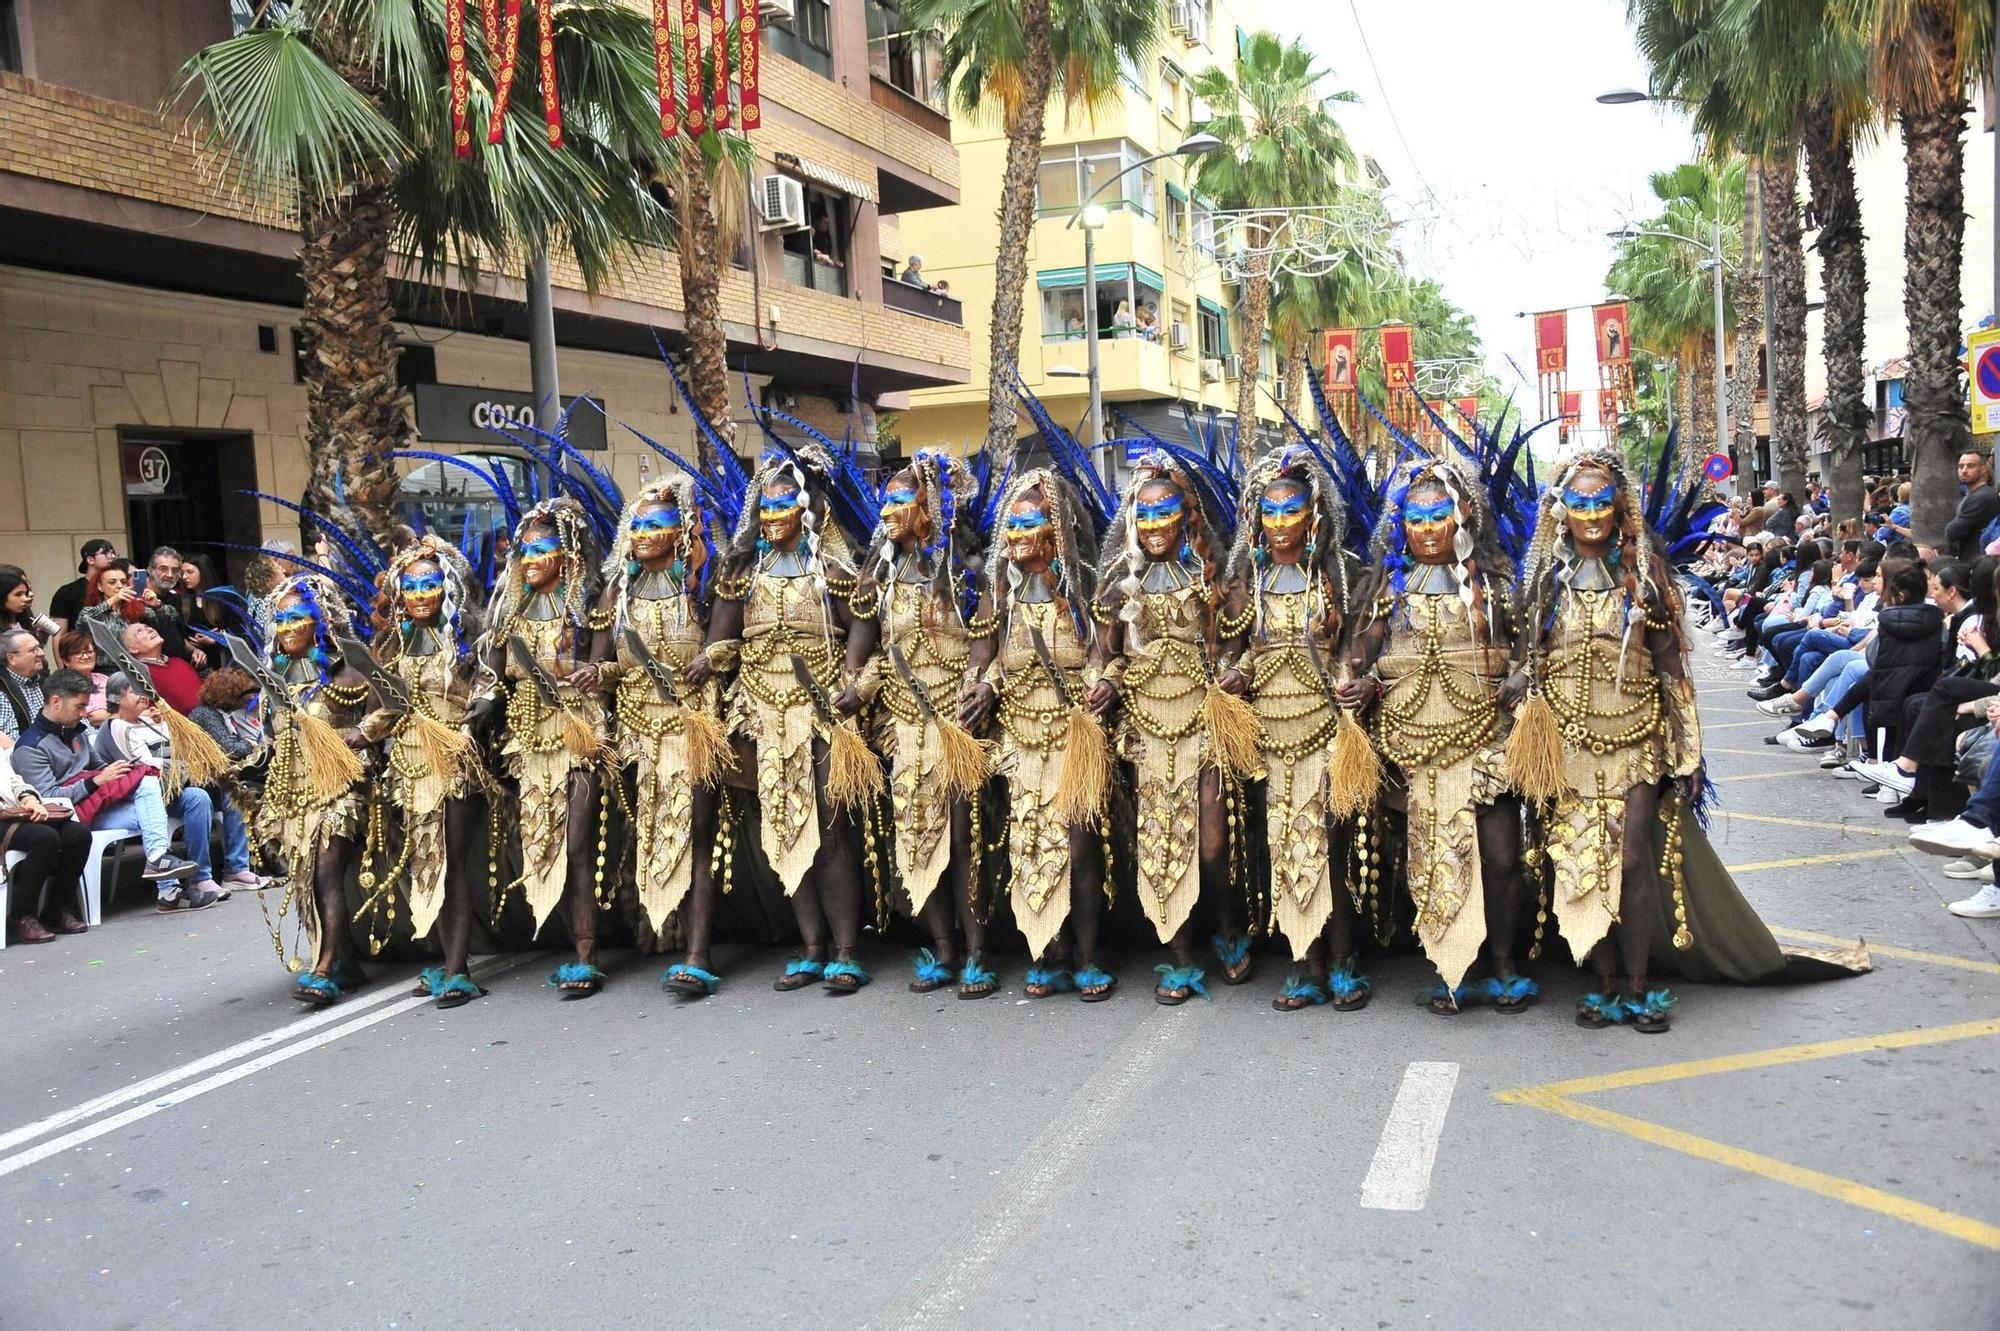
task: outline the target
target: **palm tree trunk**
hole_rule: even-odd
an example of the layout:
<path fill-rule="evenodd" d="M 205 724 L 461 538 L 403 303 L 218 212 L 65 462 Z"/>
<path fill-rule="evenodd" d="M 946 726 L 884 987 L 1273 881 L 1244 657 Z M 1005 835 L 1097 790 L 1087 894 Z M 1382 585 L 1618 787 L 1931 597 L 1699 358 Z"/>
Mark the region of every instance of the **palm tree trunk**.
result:
<path fill-rule="evenodd" d="M 989 351 L 989 381 L 986 447 L 997 473 L 1013 458 L 1017 429 L 1012 378 L 1018 368 L 1024 311 L 1023 296 L 1027 272 L 1027 253 L 1035 220 L 1036 181 L 1053 67 L 1050 0 L 1027 0 L 1019 14 L 1025 45 L 1018 116 L 1008 126 L 999 215 L 999 234 Z"/>
<path fill-rule="evenodd" d="M 1912 467 L 1913 529 L 1917 542 L 1939 544 L 1957 503 L 1956 458 L 1970 440 L 1958 352 L 1961 338 L 1961 252 L 1964 224 L 1963 152 L 1963 101 L 1955 97 L 1942 107 L 1907 109 L 1900 117 L 1906 163 L 1905 307 L 1910 351 L 1904 384 L 1905 440 Z M 1948 72 L 1955 61 L 1955 41 L 1949 7 L 1919 6 L 1929 12 L 1935 29 L 1930 48 L 1935 66 Z"/>
<path fill-rule="evenodd" d="M 1279 399 L 1287 404 L 1287 408 L 1296 419 L 1303 421 L 1305 417 L 1307 377 L 1311 372 L 1306 339 L 1300 339 L 1293 344 L 1289 361 L 1291 368 L 1289 381 Z"/>
<path fill-rule="evenodd" d="M 309 467 L 306 508 L 363 530 L 388 549 L 399 477 L 389 454 L 410 444 L 411 428 L 406 409 L 406 394 L 396 376 L 400 353 L 389 284 L 393 211 L 386 186 L 367 183 L 326 204 L 305 209 L 301 222 L 301 276 L 305 294 L 300 330 L 307 397 L 306 439 Z"/>
<path fill-rule="evenodd" d="M 1703 385 L 1712 385 L 1714 373 L 1714 350 L 1712 338 L 1699 338 L 1693 350 L 1687 397 L 1689 426 L 1688 439 L 1682 450 L 1688 455 L 1705 457 L 1713 446 L 1717 426 L 1713 391 L 1703 391 Z"/>
<path fill-rule="evenodd" d="M 1248 269 L 1244 276 L 1244 299 L 1241 306 L 1243 346 L 1237 348 L 1243 368 L 1238 380 L 1236 407 L 1238 439 L 1246 457 L 1254 450 L 1257 428 L 1258 369 L 1261 363 L 1261 347 L 1268 320 L 1271 293 L 1270 254 L 1268 247 L 1258 246 L 1250 252 Z M 1260 216 L 1254 235 L 1274 235 L 1280 219 L 1273 216 Z"/>
<path fill-rule="evenodd" d="M 1808 112 L 1804 127 L 1812 209 L 1819 233 L 1816 245 L 1822 257 L 1825 307 L 1823 335 L 1827 385 L 1824 408 L 1824 427 L 1827 446 L 1824 481 L 1829 485 L 1833 524 L 1861 516 L 1863 452 L 1873 414 L 1866 399 L 1864 352 L 1867 285 L 1863 235 L 1850 137 L 1839 130 L 1830 98 L 1815 104 Z"/>
<path fill-rule="evenodd" d="M 1773 463 L 1782 489 L 1805 501 L 1809 463 L 1804 377 L 1806 353 L 1804 263 L 1797 180 L 1798 144 L 1788 137 L 1763 160 L 1764 224 L 1769 238 L 1772 273 L 1772 305 L 1770 315 L 1770 414 Z"/>
<path fill-rule="evenodd" d="M 1758 261 L 1752 257 L 1761 253 L 1762 210 L 1760 205 L 1762 188 L 1760 163 L 1753 157 L 1746 162 L 1742 227 L 1741 260 L 1735 279 L 1734 371 L 1729 386 L 1729 408 L 1733 431 L 1729 449 L 1740 494 L 1750 485 L 1756 457 L 1756 432 L 1754 412 L 1763 328 L 1763 294 Z"/>
<path fill-rule="evenodd" d="M 680 233 L 679 267 L 685 317 L 689 388 L 699 409 L 725 438 L 733 441 L 733 429 L 729 421 L 729 394 L 726 358 L 727 340 L 723 326 L 720 293 L 724 266 L 713 184 L 703 155 L 691 139 L 682 147 L 682 182 L 685 196 Z"/>
<path fill-rule="evenodd" d="M 1673 415 L 1673 424 L 1678 426 L 1680 438 L 1679 448 L 1684 452 L 1691 453 L 1699 452 L 1695 439 L 1692 406 L 1695 389 L 1695 362 L 1700 352 L 1692 340 L 1675 360 L 1675 409 Z"/>

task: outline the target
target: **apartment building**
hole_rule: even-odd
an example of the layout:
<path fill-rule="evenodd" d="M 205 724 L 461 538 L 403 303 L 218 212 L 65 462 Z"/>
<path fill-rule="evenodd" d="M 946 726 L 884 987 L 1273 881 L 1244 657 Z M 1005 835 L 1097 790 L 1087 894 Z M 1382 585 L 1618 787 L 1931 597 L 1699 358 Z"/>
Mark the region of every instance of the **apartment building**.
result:
<path fill-rule="evenodd" d="M 127 551 L 297 534 L 289 514 L 236 496 L 243 488 L 295 495 L 305 484 L 305 394 L 293 366 L 300 294 L 295 223 L 283 201 L 234 191 L 197 154 L 188 126 L 158 109 L 183 61 L 251 19 L 254 0 L 0 0 L 0 355 L 0 558 L 19 560 L 46 590 L 73 575 L 79 542 L 103 534 Z M 747 370 L 757 397 L 838 434 L 852 424 L 870 432 L 877 407 L 901 405 L 910 390 L 968 383 L 971 360 L 958 302 L 885 284 L 877 259 L 897 219 L 960 203 L 960 165 L 947 118 L 916 92 L 923 51 L 911 50 L 890 7 L 864 0 L 762 0 L 768 26 L 763 65 L 764 113 L 742 247 L 723 289 L 731 368 Z M 424 447 L 510 458 L 505 438 L 489 428 L 532 412 L 521 283 L 501 276 L 452 301 L 406 285 L 397 300 L 408 317 L 401 368 Z M 649 254 L 595 299 L 557 265 L 555 303 L 563 391 L 595 398 L 609 416 L 679 448 L 694 440 L 656 355 L 654 333 L 672 350 L 684 329 L 675 254 Z M 659 459 L 625 431 L 586 410 L 572 418 L 575 435 L 627 487 L 658 471 Z M 479 504 L 434 464 L 413 471 L 404 498 L 438 519 Z M 754 451 L 756 431 L 745 426 L 738 444 Z"/>
<path fill-rule="evenodd" d="M 1107 438 L 1133 434 L 1132 422 L 1176 441 L 1187 439 L 1187 420 L 1217 413 L 1227 429 L 1234 416 L 1238 375 L 1274 372 L 1271 349 L 1243 347 L 1235 307 L 1241 292 L 1217 262 L 1215 204 L 1193 188 L 1194 162 L 1172 157 L 1128 172 L 1096 199 L 1107 215 L 1094 240 L 1101 382 Z M 1260 0 L 1161 0 L 1165 21 L 1160 46 L 1149 59 L 1127 62 L 1117 95 L 1093 114 L 1051 108 L 1038 177 L 1037 219 L 1030 244 L 1019 372 L 1060 421 L 1075 427 L 1087 411 L 1084 238 L 1077 214 L 1083 200 L 1126 168 L 1183 143 L 1206 113 L 1191 93 L 1194 76 L 1216 64 L 1233 65 L 1240 35 L 1259 27 Z M 983 439 L 997 213 L 1007 143 L 997 120 L 953 114 L 950 133 L 964 163 L 963 199 L 958 205 L 903 217 L 895 234 L 901 250 L 885 250 L 885 267 L 920 254 L 924 274 L 964 303 L 972 342 L 973 382 L 915 391 L 898 427 L 905 444 L 975 449 Z"/>

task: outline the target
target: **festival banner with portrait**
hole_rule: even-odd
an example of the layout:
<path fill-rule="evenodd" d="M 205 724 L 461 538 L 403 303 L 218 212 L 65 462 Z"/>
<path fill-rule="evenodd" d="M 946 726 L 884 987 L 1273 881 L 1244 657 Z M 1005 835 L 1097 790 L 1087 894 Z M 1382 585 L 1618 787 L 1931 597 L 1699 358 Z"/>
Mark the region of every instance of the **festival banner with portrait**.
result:
<path fill-rule="evenodd" d="M 1563 405 L 1567 366 L 1567 333 L 1568 315 L 1565 309 L 1534 314 L 1539 404 L 1542 418 L 1546 419 L 1560 411 Z"/>

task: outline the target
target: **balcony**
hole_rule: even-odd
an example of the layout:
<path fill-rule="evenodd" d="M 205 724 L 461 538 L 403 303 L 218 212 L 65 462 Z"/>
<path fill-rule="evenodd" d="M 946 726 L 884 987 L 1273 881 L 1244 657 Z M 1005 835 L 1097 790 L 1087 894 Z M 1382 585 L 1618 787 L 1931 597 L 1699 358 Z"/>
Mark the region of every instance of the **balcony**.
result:
<path fill-rule="evenodd" d="M 883 284 L 883 304 L 887 308 L 957 326 L 963 326 L 963 303 L 956 298 L 931 292 L 907 283 L 895 280 L 885 280 Z"/>

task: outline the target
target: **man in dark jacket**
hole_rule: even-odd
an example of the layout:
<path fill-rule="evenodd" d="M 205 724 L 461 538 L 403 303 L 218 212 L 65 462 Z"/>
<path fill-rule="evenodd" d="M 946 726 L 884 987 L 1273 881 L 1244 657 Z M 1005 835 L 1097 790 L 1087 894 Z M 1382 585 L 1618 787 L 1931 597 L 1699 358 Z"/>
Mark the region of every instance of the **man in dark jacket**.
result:
<path fill-rule="evenodd" d="M 1907 564 L 1884 577 L 1884 607 L 1879 616 L 1865 692 L 1865 728 L 1867 733 L 1887 732 L 1889 751 L 1898 748 L 1905 699 L 1930 688 L 1940 674 L 1946 659 L 1941 608 L 1924 600 L 1927 580 L 1922 570 Z M 1901 770 L 1884 752 L 1874 763 L 1854 765 L 1859 774 L 1908 798 L 1914 787 L 1914 775 Z"/>
<path fill-rule="evenodd" d="M 1990 462 L 1981 454 L 1969 450 L 1959 456 L 1956 475 L 1966 490 L 1954 517 L 1946 525 L 1943 554 L 1969 563 L 1981 555 L 1980 536 L 1986 527 L 2000 512 L 2000 494 L 1996 494 Z"/>

